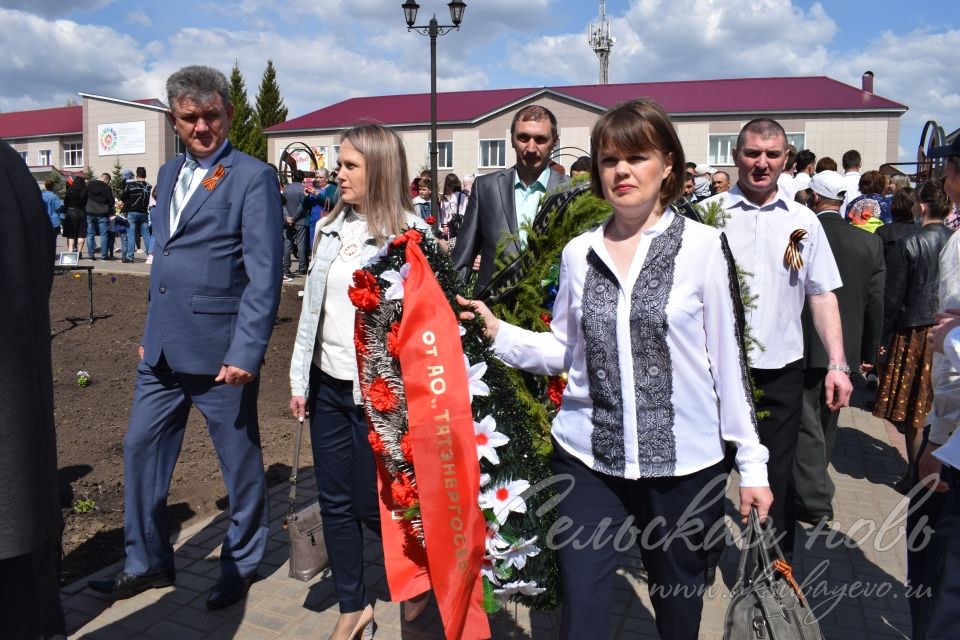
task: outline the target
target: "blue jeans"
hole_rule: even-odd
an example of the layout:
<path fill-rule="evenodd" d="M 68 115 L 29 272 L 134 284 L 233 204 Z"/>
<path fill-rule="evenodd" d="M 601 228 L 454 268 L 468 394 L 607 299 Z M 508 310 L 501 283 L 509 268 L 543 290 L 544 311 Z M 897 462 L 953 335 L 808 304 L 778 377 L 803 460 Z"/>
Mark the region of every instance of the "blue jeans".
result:
<path fill-rule="evenodd" d="M 109 219 L 107 215 L 98 215 L 87 213 L 87 228 L 86 245 L 90 259 L 94 259 L 95 236 L 99 235 L 101 240 L 101 258 L 108 258 L 108 225 Z"/>
<path fill-rule="evenodd" d="M 123 257 L 131 261 L 134 259 L 136 231 L 139 229 L 145 251 L 149 252 L 151 239 L 149 228 L 149 215 L 145 212 L 128 212 L 127 217 L 129 224 L 126 233 L 126 250 Z"/>

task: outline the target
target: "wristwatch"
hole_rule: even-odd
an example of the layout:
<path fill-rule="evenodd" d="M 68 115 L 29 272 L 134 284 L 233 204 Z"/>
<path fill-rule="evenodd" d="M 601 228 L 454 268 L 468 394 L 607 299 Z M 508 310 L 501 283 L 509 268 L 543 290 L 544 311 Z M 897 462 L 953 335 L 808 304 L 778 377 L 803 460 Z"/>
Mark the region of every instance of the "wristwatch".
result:
<path fill-rule="evenodd" d="M 851 371 L 850 367 L 845 363 L 831 363 L 826 366 L 827 371 L 839 371 L 845 374 L 850 375 Z"/>

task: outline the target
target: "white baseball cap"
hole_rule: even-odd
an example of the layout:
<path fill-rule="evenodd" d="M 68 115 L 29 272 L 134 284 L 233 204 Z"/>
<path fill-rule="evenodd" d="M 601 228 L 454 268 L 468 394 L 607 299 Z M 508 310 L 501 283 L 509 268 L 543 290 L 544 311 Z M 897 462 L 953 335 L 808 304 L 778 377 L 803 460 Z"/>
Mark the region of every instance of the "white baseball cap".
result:
<path fill-rule="evenodd" d="M 830 199 L 839 200 L 843 200 L 847 189 L 847 184 L 845 178 L 835 171 L 829 170 L 825 170 L 814 175 L 810 182 L 809 188 L 819 195 Z"/>
<path fill-rule="evenodd" d="M 695 166 L 695 171 L 698 175 L 711 174 L 715 173 L 717 170 L 711 166 L 707 164 L 699 164 Z"/>

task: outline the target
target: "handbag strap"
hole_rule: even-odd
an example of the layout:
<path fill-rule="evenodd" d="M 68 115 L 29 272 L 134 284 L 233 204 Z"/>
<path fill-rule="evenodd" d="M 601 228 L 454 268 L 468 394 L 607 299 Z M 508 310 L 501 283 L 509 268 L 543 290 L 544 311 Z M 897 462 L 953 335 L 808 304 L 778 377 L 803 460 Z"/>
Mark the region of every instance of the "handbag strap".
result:
<path fill-rule="evenodd" d="M 296 496 L 296 488 L 298 476 L 298 472 L 300 449 L 302 439 L 303 425 L 303 419 L 299 418 L 297 424 L 296 431 L 293 443 L 293 450 L 291 472 L 289 483 L 290 481 L 289 501 L 288 514 L 293 514 L 295 510 L 294 508 Z"/>

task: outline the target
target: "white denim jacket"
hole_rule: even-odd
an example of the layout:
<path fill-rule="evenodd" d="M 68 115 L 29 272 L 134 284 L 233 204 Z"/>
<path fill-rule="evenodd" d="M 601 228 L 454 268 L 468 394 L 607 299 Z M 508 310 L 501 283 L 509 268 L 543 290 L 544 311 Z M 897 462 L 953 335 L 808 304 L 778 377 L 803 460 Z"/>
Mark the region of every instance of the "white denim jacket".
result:
<path fill-rule="evenodd" d="M 323 305 L 328 272 L 341 247 L 340 233 L 346 217 L 351 211 L 351 207 L 345 206 L 333 220 L 317 227 L 317 239 L 304 288 L 301 311 L 290 368 L 291 395 L 307 397 L 308 393 L 310 372 Z M 372 239 L 368 239 L 361 251 L 361 263 L 365 264 L 377 255 L 379 248 Z M 406 222 L 409 227 L 414 227 L 429 234 L 430 230 L 422 218 L 409 212 L 406 216 Z M 355 372 L 353 383 L 353 396 L 356 403 L 361 405 L 361 396 L 359 383 L 359 373 Z"/>

